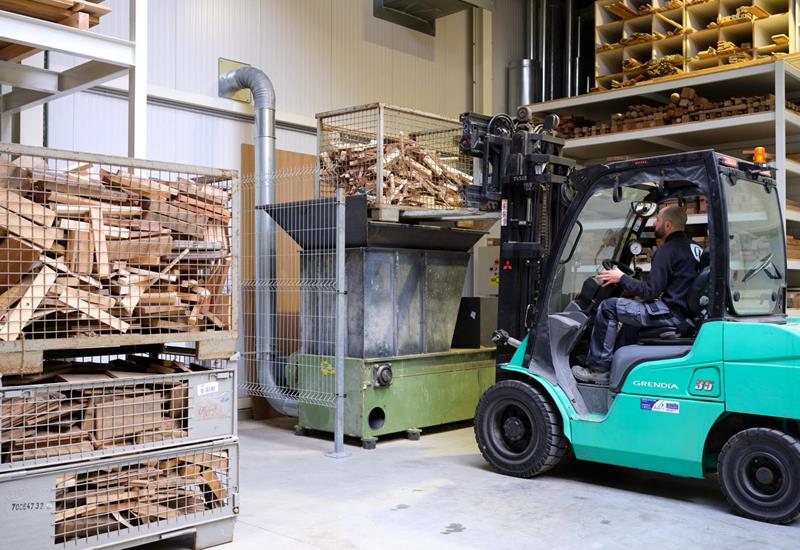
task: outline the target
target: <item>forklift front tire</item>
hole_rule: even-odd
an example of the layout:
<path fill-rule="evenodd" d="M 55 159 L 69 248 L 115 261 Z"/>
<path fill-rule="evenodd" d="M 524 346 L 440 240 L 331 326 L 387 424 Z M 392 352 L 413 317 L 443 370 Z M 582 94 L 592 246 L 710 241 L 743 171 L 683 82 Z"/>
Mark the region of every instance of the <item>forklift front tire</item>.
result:
<path fill-rule="evenodd" d="M 544 473 L 557 465 L 570 448 L 569 440 L 564 436 L 561 418 L 558 412 L 547 396 L 536 387 L 517 380 L 506 380 L 495 384 L 484 393 L 477 406 L 475 420 L 475 434 L 480 451 L 489 464 L 501 473 L 517 477 L 529 478 Z"/>
<path fill-rule="evenodd" d="M 749 518 L 770 523 L 787 524 L 800 515 L 800 442 L 795 437 L 778 430 L 767 428 L 750 428 L 737 433 L 728 440 L 719 454 L 718 473 L 722 491 L 735 512 Z"/>

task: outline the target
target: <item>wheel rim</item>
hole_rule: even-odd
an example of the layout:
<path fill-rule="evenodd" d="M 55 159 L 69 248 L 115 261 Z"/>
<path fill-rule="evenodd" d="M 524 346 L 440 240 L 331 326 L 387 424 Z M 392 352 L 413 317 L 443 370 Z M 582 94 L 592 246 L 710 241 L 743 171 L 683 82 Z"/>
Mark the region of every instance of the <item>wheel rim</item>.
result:
<path fill-rule="evenodd" d="M 763 450 L 753 450 L 743 456 L 740 462 L 741 467 L 737 469 L 738 484 L 745 495 L 755 501 L 766 503 L 778 501 L 786 494 L 789 485 L 787 468 L 779 456 L 771 452 Z"/>
<path fill-rule="evenodd" d="M 494 404 L 490 412 L 489 432 L 491 444 L 495 447 L 496 452 L 506 460 L 512 462 L 525 460 L 536 447 L 539 437 L 536 420 L 528 407 L 515 399 L 503 399 Z"/>

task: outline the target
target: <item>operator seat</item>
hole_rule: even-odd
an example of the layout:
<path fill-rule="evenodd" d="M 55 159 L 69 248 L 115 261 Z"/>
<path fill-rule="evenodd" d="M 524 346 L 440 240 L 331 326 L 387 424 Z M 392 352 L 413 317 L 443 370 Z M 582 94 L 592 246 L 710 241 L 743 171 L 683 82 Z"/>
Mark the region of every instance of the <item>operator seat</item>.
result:
<path fill-rule="evenodd" d="M 638 337 L 639 343 L 648 345 L 669 344 L 680 344 L 691 343 L 694 337 L 707 314 L 707 307 L 709 302 L 710 282 L 710 276 L 709 255 L 708 251 L 703 251 L 699 263 L 700 271 L 691 284 L 687 294 L 687 305 L 690 316 L 686 321 L 685 326 L 672 326 L 640 329 Z"/>
<path fill-rule="evenodd" d="M 691 351 L 695 336 L 707 314 L 709 299 L 711 270 L 706 259 L 705 265 L 692 283 L 687 295 L 687 304 L 691 317 L 687 320 L 688 328 L 686 337 L 680 337 L 680 327 L 666 327 L 646 329 L 640 331 L 638 344 L 620 347 L 614 354 L 610 374 L 609 389 L 613 392 L 620 392 L 625 380 L 634 367 L 644 362 L 682 357 Z M 654 335 L 648 337 L 647 333 Z M 701 256 L 701 267 L 703 261 Z"/>

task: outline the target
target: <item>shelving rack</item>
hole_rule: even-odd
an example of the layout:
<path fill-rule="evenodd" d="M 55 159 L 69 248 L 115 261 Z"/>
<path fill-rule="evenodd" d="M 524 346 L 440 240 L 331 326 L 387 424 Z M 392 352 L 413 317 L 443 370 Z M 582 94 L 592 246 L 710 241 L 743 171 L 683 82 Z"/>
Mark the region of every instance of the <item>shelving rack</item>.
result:
<path fill-rule="evenodd" d="M 708 74 L 699 74 L 600 93 L 541 103 L 529 106 L 535 116 L 555 113 L 563 116 L 570 115 L 602 120 L 632 104 L 646 103 L 655 105 L 668 103 L 670 94 L 684 87 L 693 87 L 700 95 L 716 100 L 737 96 L 775 94 L 776 110 L 769 112 L 734 116 L 700 122 L 669 125 L 590 137 L 567 140 L 562 153 L 585 166 L 606 162 L 619 156 L 640 157 L 710 148 L 722 153 L 740 157 L 755 146 L 765 146 L 775 159 L 776 176 L 788 236 L 800 237 L 800 208 L 786 207 L 787 201 L 800 202 L 800 162 L 786 157 L 800 153 L 800 115 L 785 109 L 785 100 L 797 101 L 800 97 L 800 58 L 743 66 Z M 790 287 L 800 286 L 800 259 L 788 259 L 788 282 Z"/>
<path fill-rule="evenodd" d="M 610 88 L 612 81 L 625 82 L 636 78 L 644 69 L 627 69 L 623 66 L 629 59 L 642 63 L 668 55 L 677 56 L 672 64 L 686 73 L 732 64 L 731 56 L 735 53 L 748 55 L 754 59 L 776 53 L 791 53 L 797 51 L 797 32 L 795 4 L 792 0 L 685 0 L 682 7 L 667 9 L 672 5 L 669 0 L 596 0 L 595 5 L 595 43 L 596 53 L 595 86 L 605 89 Z M 719 19 L 735 15 L 738 8 L 752 6 L 768 16 L 731 25 L 708 27 Z M 718 55 L 698 57 L 699 52 L 707 52 L 709 47 L 716 49 L 719 41 L 729 41 L 737 46 L 736 51 Z M 634 43 L 636 33 L 665 36 L 660 39 Z M 630 16 L 622 16 L 609 10 L 608 6 L 625 6 Z M 640 7 L 650 4 L 655 12 L 638 15 Z M 788 39 L 776 44 L 771 37 L 784 34 Z"/>
<path fill-rule="evenodd" d="M 0 41 L 45 50 L 60 52 L 83 59 L 78 65 L 60 72 L 0 59 L 0 83 L 12 87 L 11 91 L 4 93 L 0 99 L 0 112 L 4 118 L 35 106 L 87 89 L 127 73 L 129 77 L 128 155 L 135 158 L 146 158 L 147 115 L 146 110 L 147 84 L 147 0 L 130 1 L 130 28 L 129 41 L 36 18 L 0 10 Z"/>

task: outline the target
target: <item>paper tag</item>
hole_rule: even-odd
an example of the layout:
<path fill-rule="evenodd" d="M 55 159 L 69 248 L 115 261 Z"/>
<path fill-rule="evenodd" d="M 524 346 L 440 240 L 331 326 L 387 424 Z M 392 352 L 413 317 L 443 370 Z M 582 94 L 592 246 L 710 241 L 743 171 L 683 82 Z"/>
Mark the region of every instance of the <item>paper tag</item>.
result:
<path fill-rule="evenodd" d="M 197 385 L 197 395 L 202 396 L 211 394 L 219 392 L 219 382 L 209 382 L 207 383 Z"/>

